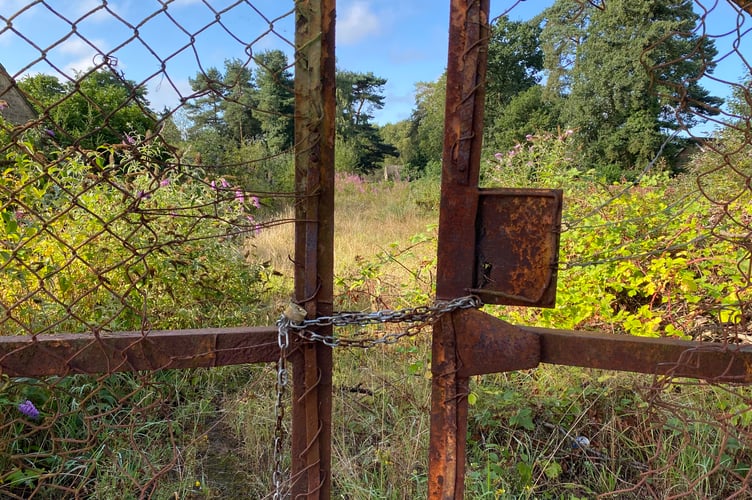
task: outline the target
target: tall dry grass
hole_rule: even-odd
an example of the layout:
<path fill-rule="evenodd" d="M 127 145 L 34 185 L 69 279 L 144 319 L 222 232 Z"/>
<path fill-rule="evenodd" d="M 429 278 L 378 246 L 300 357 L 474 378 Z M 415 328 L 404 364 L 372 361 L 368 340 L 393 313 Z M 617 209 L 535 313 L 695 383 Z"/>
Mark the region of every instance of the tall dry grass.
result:
<path fill-rule="evenodd" d="M 408 182 L 383 183 L 371 183 L 356 175 L 348 174 L 338 174 L 335 180 L 335 239 L 334 243 L 335 275 L 341 275 L 363 260 L 369 259 L 386 250 L 394 243 L 408 243 L 414 235 L 426 231 L 427 227 L 438 222 L 438 212 L 419 207 L 415 202 Z M 268 262 L 276 271 L 292 277 L 293 267 L 292 259 L 294 252 L 294 224 L 289 222 L 264 229 L 246 241 L 246 254 L 256 262 Z M 294 208 L 290 205 L 274 218 L 294 221 Z"/>

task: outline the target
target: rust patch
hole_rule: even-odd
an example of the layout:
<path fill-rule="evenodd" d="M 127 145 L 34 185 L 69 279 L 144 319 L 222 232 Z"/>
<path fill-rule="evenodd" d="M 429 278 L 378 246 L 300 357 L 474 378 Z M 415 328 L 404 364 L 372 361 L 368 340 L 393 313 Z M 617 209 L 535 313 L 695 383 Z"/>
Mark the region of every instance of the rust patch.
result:
<path fill-rule="evenodd" d="M 469 291 L 479 296 L 484 303 L 541 307 L 553 307 L 555 303 L 562 203 L 562 190 L 524 189 L 495 189 L 480 191 L 476 225 L 475 270 L 474 285 Z"/>

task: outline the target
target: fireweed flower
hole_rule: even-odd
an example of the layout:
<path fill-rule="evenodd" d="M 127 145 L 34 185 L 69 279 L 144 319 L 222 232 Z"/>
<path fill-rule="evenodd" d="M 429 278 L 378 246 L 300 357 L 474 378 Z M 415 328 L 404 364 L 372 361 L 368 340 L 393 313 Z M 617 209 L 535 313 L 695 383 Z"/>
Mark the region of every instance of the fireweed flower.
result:
<path fill-rule="evenodd" d="M 229 184 L 224 178 L 221 178 L 220 181 L 221 187 L 225 189 L 228 188 L 229 188 L 230 185 Z"/>
<path fill-rule="evenodd" d="M 30 400 L 26 400 L 25 402 L 18 405 L 18 410 L 24 415 L 32 419 L 36 419 L 39 418 L 40 414 L 38 410 Z"/>
<path fill-rule="evenodd" d="M 252 196 L 250 200 L 251 204 L 256 208 L 260 208 L 260 202 L 258 197 L 256 196 Z"/>
<path fill-rule="evenodd" d="M 238 203 L 243 204 L 245 200 L 244 194 L 243 191 L 239 190 L 236 190 L 235 195 L 235 199 Z"/>
<path fill-rule="evenodd" d="M 166 178 L 160 181 L 160 186 L 163 187 L 164 187 L 170 184 L 170 179 L 168 178 Z"/>

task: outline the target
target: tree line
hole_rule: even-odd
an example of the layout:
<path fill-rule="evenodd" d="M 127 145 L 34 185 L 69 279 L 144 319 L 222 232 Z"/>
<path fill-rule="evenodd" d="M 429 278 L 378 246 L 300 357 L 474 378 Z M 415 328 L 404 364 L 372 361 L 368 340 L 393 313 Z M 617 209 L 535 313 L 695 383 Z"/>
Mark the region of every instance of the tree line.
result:
<path fill-rule="evenodd" d="M 596 171 L 608 179 L 628 177 L 651 161 L 661 149 L 668 160 L 687 143 L 678 132 L 692 128 L 704 117 L 717 115 L 724 100 L 711 94 L 702 84 L 702 77 L 714 73 L 717 51 L 713 40 L 697 29 L 699 19 L 692 0 L 611 0 L 607 3 L 559 0 L 530 21 L 513 21 L 504 15 L 492 23 L 488 53 L 484 145 L 489 153 L 508 151 L 528 135 L 573 131 L 572 142 L 578 169 Z M 393 139 L 402 157 L 416 175 L 435 172 L 440 161 L 445 79 L 444 75 L 438 81 L 417 84 L 415 109 L 410 120 L 385 127 L 385 136 Z"/>
<path fill-rule="evenodd" d="M 607 178 L 625 177 L 651 160 L 660 149 L 666 158 L 684 145 L 676 132 L 696 126 L 699 117 L 718 114 L 723 101 L 703 87 L 701 78 L 714 72 L 717 51 L 713 40 L 695 29 L 699 19 L 692 0 L 610 0 L 606 7 L 594 2 L 559 0 L 530 21 L 513 21 L 504 16 L 493 21 L 488 54 L 484 146 L 490 153 L 509 150 L 528 135 L 571 130 L 578 169 L 599 171 Z M 271 155 L 290 150 L 293 145 L 294 90 L 292 66 L 284 52 L 270 49 L 245 60 L 227 59 L 223 68 L 209 68 L 190 79 L 193 96 L 184 103 L 184 118 L 178 128 L 170 110 L 151 110 L 146 90 L 110 69 L 90 72 L 63 83 L 51 75 L 31 75 L 18 83 L 31 102 L 50 122 L 48 130 L 60 145 L 75 145 L 93 149 L 103 144 L 120 142 L 126 134 L 146 134 L 160 123 L 162 137 L 192 153 L 206 165 L 238 164 L 251 151 Z M 416 83 L 415 107 L 409 119 L 380 126 L 374 123 L 374 111 L 385 107 L 384 88 L 387 80 L 374 74 L 336 70 L 337 117 L 337 169 L 369 174 L 387 162 L 401 164 L 411 179 L 440 172 L 446 78 Z"/>

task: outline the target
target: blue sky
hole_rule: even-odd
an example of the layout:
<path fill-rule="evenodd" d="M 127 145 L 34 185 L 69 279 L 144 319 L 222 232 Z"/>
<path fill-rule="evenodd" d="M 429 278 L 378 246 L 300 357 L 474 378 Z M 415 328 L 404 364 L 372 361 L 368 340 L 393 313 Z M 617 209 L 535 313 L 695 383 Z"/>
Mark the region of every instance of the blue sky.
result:
<path fill-rule="evenodd" d="M 248 45 L 255 52 L 279 47 L 292 55 L 293 19 L 287 13 L 293 8 L 293 1 L 273 0 L 249 0 L 227 10 L 237 0 L 163 0 L 167 6 L 155 0 L 109 0 L 105 9 L 98 0 L 47 0 L 54 13 L 44 5 L 26 0 L 0 0 L 0 37 L 0 61 L 12 75 L 42 72 L 55 74 L 61 79 L 102 60 L 97 51 L 114 54 L 118 68 L 130 79 L 147 84 L 154 109 L 177 106 L 179 95 L 190 95 L 188 78 L 195 76 L 200 67 L 221 67 L 227 58 L 247 58 Z M 388 80 L 386 87 L 386 107 L 375 115 L 378 124 L 408 118 L 414 104 L 415 82 L 436 80 L 446 68 L 449 0 L 339 0 L 337 20 L 337 55 L 339 68 L 373 73 Z M 528 19 L 551 4 L 553 0 L 502 1 L 494 0 L 491 15 L 498 16 L 511 7 L 511 19 Z M 719 0 L 708 19 L 707 30 L 712 36 L 727 32 L 736 26 L 737 14 L 726 0 Z M 738 81 L 743 73 L 744 65 L 738 54 L 731 52 L 715 73 L 723 79 Z M 722 54 L 730 50 L 731 36 L 716 40 Z M 725 95 L 726 87 L 707 82 L 707 86 L 717 95 Z M 750 31 L 750 19 L 744 17 L 741 32 Z M 752 51 L 743 46 L 738 49 L 746 52 L 747 60 L 752 62 Z M 137 39 L 128 24 L 139 26 Z M 40 50 L 45 51 L 46 60 L 32 63 L 40 57 Z M 75 23 L 76 33 L 71 35 L 71 23 Z M 221 24 L 215 23 L 218 14 Z"/>

